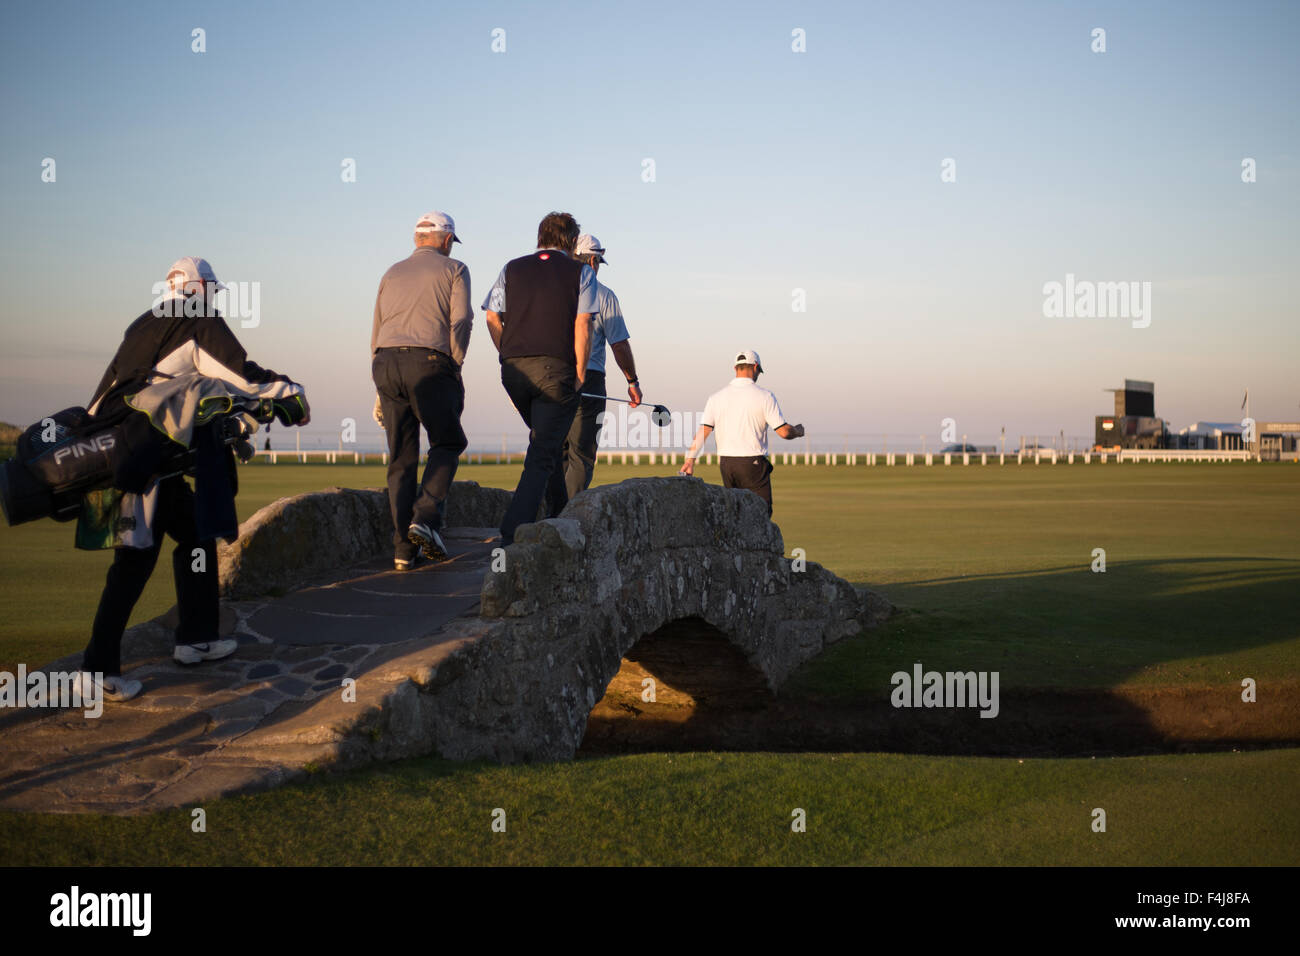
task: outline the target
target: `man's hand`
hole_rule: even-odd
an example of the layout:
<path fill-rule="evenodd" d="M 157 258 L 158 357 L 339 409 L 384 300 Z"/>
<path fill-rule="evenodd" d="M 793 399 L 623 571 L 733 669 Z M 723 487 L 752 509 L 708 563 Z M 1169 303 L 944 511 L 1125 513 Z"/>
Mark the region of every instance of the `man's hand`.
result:
<path fill-rule="evenodd" d="M 380 396 L 376 394 L 375 403 L 372 412 L 372 418 L 381 428 L 385 427 L 383 418 L 381 400 Z"/>
<path fill-rule="evenodd" d="M 630 407 L 634 408 L 643 402 L 642 393 L 637 382 L 638 377 L 636 371 L 635 362 L 629 342 L 627 339 L 609 344 L 615 360 L 628 383 L 628 395 L 630 400 Z"/>
<path fill-rule="evenodd" d="M 794 440 L 804 436 L 805 430 L 803 424 L 793 425 L 785 424 L 776 430 L 776 434 L 783 439 L 788 440 Z"/>
<path fill-rule="evenodd" d="M 693 475 L 694 466 L 697 459 L 697 455 L 702 452 L 708 437 L 713 430 L 711 425 L 701 424 L 686 454 L 684 463 L 678 474 L 689 476 Z"/>

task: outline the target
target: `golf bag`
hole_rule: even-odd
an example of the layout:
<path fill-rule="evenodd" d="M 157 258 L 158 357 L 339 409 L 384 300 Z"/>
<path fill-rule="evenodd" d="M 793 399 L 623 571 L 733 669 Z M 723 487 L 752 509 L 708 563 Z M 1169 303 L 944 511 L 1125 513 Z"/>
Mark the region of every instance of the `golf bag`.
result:
<path fill-rule="evenodd" d="M 10 527 L 49 516 L 60 522 L 78 518 L 85 493 L 110 487 L 142 494 L 155 479 L 191 472 L 195 451 L 172 440 L 152 426 L 147 415 L 137 411 L 118 424 L 96 429 L 94 419 L 82 408 L 72 406 L 29 426 L 18 439 L 16 455 L 0 465 L 0 506 Z M 295 400 L 284 402 L 263 399 L 235 402 L 214 417 L 223 443 L 232 447 L 242 462 L 251 458 L 254 450 L 247 440 L 258 424 L 278 419 L 284 425 L 297 424 L 302 418 L 301 403 Z"/>

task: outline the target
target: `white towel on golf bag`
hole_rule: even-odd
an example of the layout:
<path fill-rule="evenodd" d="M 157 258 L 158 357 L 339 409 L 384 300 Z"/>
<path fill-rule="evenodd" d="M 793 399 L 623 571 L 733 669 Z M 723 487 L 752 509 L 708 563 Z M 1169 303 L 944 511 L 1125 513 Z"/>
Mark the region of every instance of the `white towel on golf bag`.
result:
<path fill-rule="evenodd" d="M 247 404 L 254 404 L 264 399 L 283 398 L 304 393 L 301 386 L 280 381 L 242 387 L 225 380 L 204 375 L 196 371 L 188 371 L 172 376 L 155 373 L 144 388 L 126 399 L 128 405 L 148 415 L 153 425 L 178 443 L 188 447 L 195 427 L 205 424 L 215 416 Z M 244 418 L 251 432 L 257 432 L 258 424 L 249 414 Z"/>
<path fill-rule="evenodd" d="M 265 398 L 278 398 L 303 393 L 300 386 L 282 382 L 273 382 L 245 389 L 223 380 L 192 371 L 170 376 L 156 373 L 145 388 L 126 399 L 128 405 L 148 415 L 153 425 L 179 444 L 189 447 L 194 428 L 205 424 L 217 415 L 232 411 L 242 404 L 254 404 Z M 157 506 L 158 487 L 155 481 L 144 494 L 123 493 L 119 508 L 119 516 L 130 520 L 121 522 L 115 546 L 148 549 L 154 544 L 152 525 Z M 242 417 L 250 435 L 258 431 L 259 423 L 246 411 Z"/>

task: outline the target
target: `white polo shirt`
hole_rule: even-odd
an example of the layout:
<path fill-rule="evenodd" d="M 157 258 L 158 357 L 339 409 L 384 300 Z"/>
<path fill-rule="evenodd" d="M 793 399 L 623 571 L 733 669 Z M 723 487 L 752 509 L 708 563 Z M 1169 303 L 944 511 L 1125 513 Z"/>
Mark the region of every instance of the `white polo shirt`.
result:
<path fill-rule="evenodd" d="M 700 424 L 712 427 L 719 456 L 727 457 L 750 457 L 767 454 L 767 428 L 776 429 L 787 423 L 773 393 L 759 386 L 750 378 L 736 377 L 725 387 L 708 398 Z"/>

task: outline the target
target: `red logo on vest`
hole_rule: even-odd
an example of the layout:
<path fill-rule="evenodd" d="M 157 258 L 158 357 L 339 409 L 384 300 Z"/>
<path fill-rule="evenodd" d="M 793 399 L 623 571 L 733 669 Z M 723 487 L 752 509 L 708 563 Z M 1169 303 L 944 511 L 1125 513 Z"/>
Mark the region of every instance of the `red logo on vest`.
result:
<path fill-rule="evenodd" d="M 549 253 L 541 253 L 539 256 L 540 259 L 544 261 L 549 259 Z"/>

